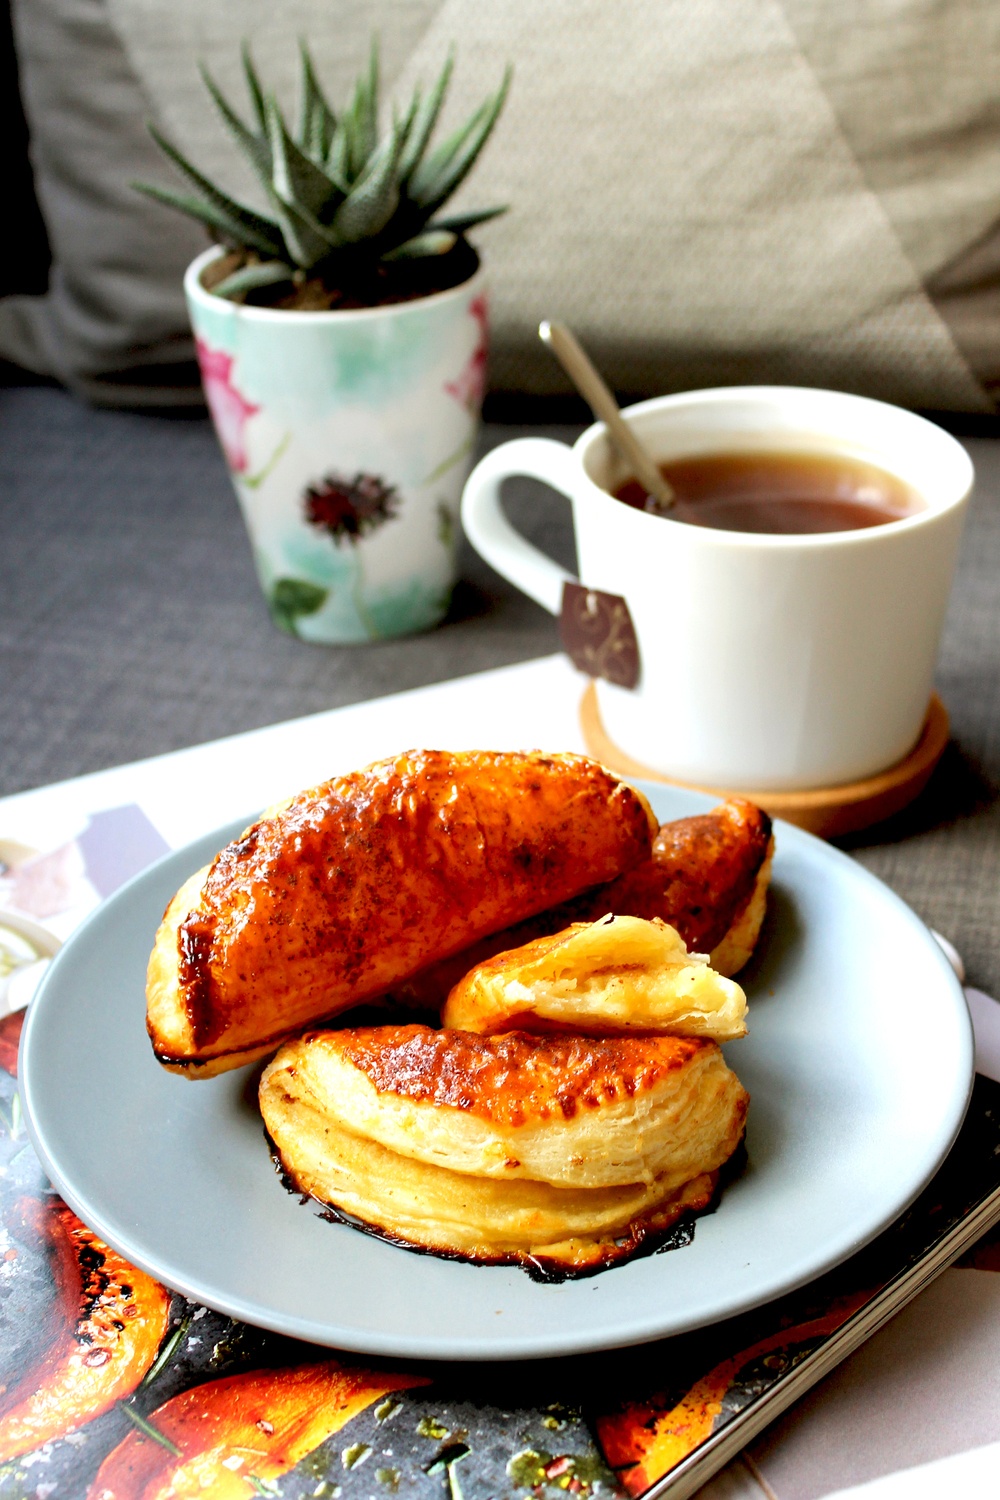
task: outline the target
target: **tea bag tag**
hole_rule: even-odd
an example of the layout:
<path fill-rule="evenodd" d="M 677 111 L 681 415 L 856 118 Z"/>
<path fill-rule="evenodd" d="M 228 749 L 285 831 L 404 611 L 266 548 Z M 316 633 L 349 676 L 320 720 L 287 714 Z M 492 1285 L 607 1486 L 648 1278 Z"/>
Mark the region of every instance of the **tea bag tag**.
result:
<path fill-rule="evenodd" d="M 593 678 L 601 677 L 614 684 L 629 689 L 637 687 L 640 674 L 640 662 L 637 638 L 628 606 L 624 597 L 565 581 L 563 588 L 559 625 L 561 644 L 576 667 Z"/>

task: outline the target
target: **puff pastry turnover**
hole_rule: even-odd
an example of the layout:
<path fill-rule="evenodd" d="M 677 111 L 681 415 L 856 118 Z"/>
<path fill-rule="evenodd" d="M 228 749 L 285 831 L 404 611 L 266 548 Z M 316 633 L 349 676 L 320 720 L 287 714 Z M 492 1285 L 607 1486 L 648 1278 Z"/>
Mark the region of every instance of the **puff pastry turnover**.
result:
<path fill-rule="evenodd" d="M 392 988 L 427 965 L 489 934 L 623 872 L 648 857 L 657 823 L 643 796 L 596 762 L 571 754 L 414 751 L 325 783 L 264 816 L 187 883 L 169 905 L 156 939 L 147 975 L 147 1025 L 155 1052 L 165 1067 L 202 1078 L 267 1055 L 289 1034 Z"/>
<path fill-rule="evenodd" d="M 646 1237 L 662 1233 L 684 1212 L 708 1205 L 720 1170 L 742 1138 L 748 1097 L 712 1041 L 673 1037 L 487 1036 L 415 1025 L 315 1033 L 285 1046 L 264 1072 L 260 1087 L 261 1111 L 284 1168 L 294 1186 L 385 1237 L 441 1253 L 484 1261 L 523 1262 L 577 1273 L 603 1268 L 634 1253 Z"/>
<path fill-rule="evenodd" d="M 764 916 L 774 848 L 771 819 L 763 810 L 745 799 L 731 798 L 709 813 L 667 822 L 658 829 L 650 858 L 636 865 L 602 890 L 591 891 L 566 903 L 576 919 L 593 919 L 606 909 L 646 918 L 660 918 L 676 928 L 689 948 L 707 954 L 713 968 L 727 977 L 738 973 L 754 951 Z"/>
<path fill-rule="evenodd" d="M 450 992 L 442 1014 L 443 1026 L 488 1033 L 518 1028 L 536 1032 L 572 1028 L 591 1034 L 649 1031 L 730 1041 L 746 1035 L 746 999 L 739 985 L 713 971 L 704 955 L 689 952 L 676 930 L 660 920 L 608 915 L 598 922 L 573 924 L 568 929 L 499 955 L 473 969 Z"/>
<path fill-rule="evenodd" d="M 707 814 L 666 822 L 657 831 L 650 856 L 612 882 L 589 889 L 509 928 L 480 940 L 465 951 L 434 964 L 393 990 L 393 998 L 404 1005 L 434 1011 L 468 971 L 502 952 L 518 948 L 539 937 L 554 934 L 579 921 L 593 921 L 608 913 L 662 920 L 676 929 L 690 950 L 708 954 L 712 968 L 726 977 L 736 974 L 753 953 L 765 913 L 773 849 L 770 817 L 753 803 L 733 797 Z"/>

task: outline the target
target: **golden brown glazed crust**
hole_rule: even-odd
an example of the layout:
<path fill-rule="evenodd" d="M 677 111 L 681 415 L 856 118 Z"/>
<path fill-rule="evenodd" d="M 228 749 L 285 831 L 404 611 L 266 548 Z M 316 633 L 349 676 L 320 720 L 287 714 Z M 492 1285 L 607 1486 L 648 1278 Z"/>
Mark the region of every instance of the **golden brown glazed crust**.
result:
<path fill-rule="evenodd" d="M 577 921 L 594 921 L 608 913 L 661 919 L 677 929 L 690 952 L 709 953 L 713 967 L 726 976 L 734 975 L 752 953 L 763 917 L 772 848 L 771 819 L 762 809 L 743 799 L 731 798 L 707 814 L 666 822 L 658 830 L 650 857 L 612 882 L 594 888 L 474 944 L 470 948 L 423 971 L 393 993 L 400 1002 L 434 1010 L 470 969 L 502 952 L 560 931 Z M 739 930 L 740 942 L 734 945 L 726 941 L 735 928 Z M 743 920 L 753 905 L 752 922 Z"/>
<path fill-rule="evenodd" d="M 459 950 L 480 937 L 617 875 L 648 857 L 657 824 L 643 796 L 593 760 L 568 754 L 414 751 L 333 780 L 294 798 L 225 848 L 180 904 L 172 902 L 153 948 L 147 984 L 147 1022 L 155 1052 L 166 1066 L 203 1077 L 268 1053 L 288 1034 L 392 988 L 427 964 Z"/>
<path fill-rule="evenodd" d="M 352 1029 L 335 1035 L 340 1053 L 369 1078 L 376 1090 L 434 1106 L 456 1108 L 495 1124 L 518 1127 L 530 1120 L 567 1119 L 649 1091 L 668 1076 L 677 1072 L 713 1043 L 696 1039 L 655 1036 L 595 1039 L 569 1033 L 541 1036 L 515 1031 L 491 1036 L 449 1029 L 438 1031 L 419 1025 Z"/>
<path fill-rule="evenodd" d="M 767 858 L 771 837 L 771 818 L 752 802 L 733 798 L 707 813 L 662 824 L 654 841 L 652 858 L 624 874 L 601 891 L 588 892 L 571 903 L 576 920 L 594 920 L 606 910 L 647 918 L 660 917 L 678 930 L 689 950 L 709 954 L 720 944 L 752 898 L 758 874 Z"/>

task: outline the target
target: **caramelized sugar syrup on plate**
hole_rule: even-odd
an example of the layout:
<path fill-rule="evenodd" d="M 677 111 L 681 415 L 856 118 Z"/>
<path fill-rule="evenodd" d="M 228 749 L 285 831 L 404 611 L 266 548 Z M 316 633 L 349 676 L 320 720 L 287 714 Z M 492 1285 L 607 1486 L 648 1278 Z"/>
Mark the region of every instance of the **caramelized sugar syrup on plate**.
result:
<path fill-rule="evenodd" d="M 678 498 L 668 512 L 660 509 L 635 478 L 630 478 L 613 491 L 616 498 L 633 507 L 689 524 L 744 533 L 787 534 L 829 533 L 868 528 L 904 519 L 926 509 L 922 496 L 903 480 L 873 464 L 846 454 L 778 451 L 729 451 L 676 459 L 662 463 L 659 468 Z"/>

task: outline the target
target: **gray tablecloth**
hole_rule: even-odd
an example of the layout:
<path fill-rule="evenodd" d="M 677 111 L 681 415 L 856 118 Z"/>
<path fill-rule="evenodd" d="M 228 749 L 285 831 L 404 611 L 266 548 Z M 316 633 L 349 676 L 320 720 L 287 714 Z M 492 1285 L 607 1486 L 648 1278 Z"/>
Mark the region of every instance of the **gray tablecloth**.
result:
<path fill-rule="evenodd" d="M 363 647 L 317 649 L 282 635 L 271 625 L 260 598 L 235 500 L 206 419 L 90 411 L 57 389 L 8 387 L 0 398 L 0 795 L 271 722 L 548 653 L 558 647 L 553 619 L 497 578 L 466 546 L 461 556 L 462 581 L 449 622 L 433 634 Z M 979 476 L 940 663 L 939 686 L 952 717 L 954 740 L 923 799 L 893 823 L 852 842 L 857 855 L 964 952 L 972 982 L 1000 993 L 1000 439 L 968 441 Z M 567 504 L 527 481 L 511 485 L 510 508 L 516 525 L 569 566 L 573 563 Z M 578 429 L 492 426 L 483 433 L 484 448 L 528 430 L 570 439 Z"/>

